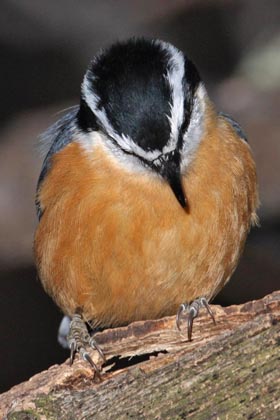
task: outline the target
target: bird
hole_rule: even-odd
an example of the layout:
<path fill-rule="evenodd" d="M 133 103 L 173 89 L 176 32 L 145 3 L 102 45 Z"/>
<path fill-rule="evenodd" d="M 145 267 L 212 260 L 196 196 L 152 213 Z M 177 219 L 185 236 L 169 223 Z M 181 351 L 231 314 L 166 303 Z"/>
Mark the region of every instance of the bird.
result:
<path fill-rule="evenodd" d="M 71 364 L 77 352 L 99 374 L 100 370 L 89 355 L 89 347 L 95 348 L 104 359 L 103 351 L 89 331 L 88 325 L 94 330 L 124 326 L 134 321 L 152 319 L 175 314 L 178 329 L 183 321 L 183 314 L 187 314 L 188 340 L 192 339 L 193 321 L 204 307 L 215 322 L 210 303 L 229 280 L 237 265 L 251 226 L 258 223 L 257 209 L 259 204 L 256 165 L 246 137 L 239 124 L 229 115 L 218 112 L 209 97 L 205 86 L 196 67 L 188 56 L 170 43 L 158 39 L 132 38 L 117 42 L 97 53 L 89 65 L 81 85 L 80 104 L 73 107 L 43 134 L 43 143 L 48 149 L 37 184 L 36 205 L 39 220 L 34 239 L 34 255 L 39 277 L 46 292 L 51 296 L 63 313 L 71 319 L 68 340 Z"/>

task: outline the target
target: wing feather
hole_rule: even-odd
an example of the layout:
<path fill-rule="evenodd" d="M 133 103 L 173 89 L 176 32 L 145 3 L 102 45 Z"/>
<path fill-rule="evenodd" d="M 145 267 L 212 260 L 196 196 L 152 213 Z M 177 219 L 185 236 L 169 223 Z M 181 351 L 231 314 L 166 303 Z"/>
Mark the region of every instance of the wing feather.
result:
<path fill-rule="evenodd" d="M 44 159 L 40 175 L 38 180 L 36 193 L 36 197 L 35 201 L 38 218 L 40 219 L 42 215 L 42 211 L 39 198 L 39 192 L 40 186 L 45 177 L 49 170 L 51 165 L 51 160 L 52 156 L 61 150 L 66 146 L 73 141 L 74 133 L 77 129 L 76 120 L 79 107 L 80 106 L 76 106 L 71 109 L 71 111 L 65 115 L 49 128 L 46 132 L 42 134 L 41 139 L 41 144 L 43 149 L 49 149 Z"/>
<path fill-rule="evenodd" d="M 240 138 L 245 141 L 248 142 L 247 136 L 246 135 L 241 127 L 237 121 L 233 119 L 230 115 L 226 114 L 227 113 L 220 112 L 219 115 L 220 116 L 222 117 L 231 124 L 232 127 Z"/>

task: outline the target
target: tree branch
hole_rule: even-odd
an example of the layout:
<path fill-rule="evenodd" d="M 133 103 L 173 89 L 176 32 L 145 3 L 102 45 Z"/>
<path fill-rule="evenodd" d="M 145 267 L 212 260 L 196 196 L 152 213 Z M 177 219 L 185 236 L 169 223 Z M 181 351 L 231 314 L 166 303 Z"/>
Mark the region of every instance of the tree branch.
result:
<path fill-rule="evenodd" d="M 96 334 L 96 340 L 101 346 L 107 358 L 107 364 L 103 366 L 102 383 L 97 383 L 93 378 L 93 373 L 85 362 L 77 359 L 71 368 L 68 361 L 61 365 L 56 365 L 47 370 L 36 375 L 28 381 L 16 386 L 0 396 L 0 418 L 12 420 L 27 419 L 125 419 L 129 418 L 142 419 L 213 419 L 234 418 L 280 419 L 280 401 L 279 349 L 280 341 L 280 291 L 271 294 L 260 300 L 223 308 L 219 306 L 212 306 L 217 322 L 216 327 L 205 311 L 201 310 L 199 318 L 195 320 L 192 343 L 187 341 L 186 325 L 183 321 L 181 334 L 175 327 L 175 317 L 169 317 L 158 320 L 135 322 L 127 327 L 112 329 Z M 94 350 L 91 355 L 96 363 L 102 363 Z"/>

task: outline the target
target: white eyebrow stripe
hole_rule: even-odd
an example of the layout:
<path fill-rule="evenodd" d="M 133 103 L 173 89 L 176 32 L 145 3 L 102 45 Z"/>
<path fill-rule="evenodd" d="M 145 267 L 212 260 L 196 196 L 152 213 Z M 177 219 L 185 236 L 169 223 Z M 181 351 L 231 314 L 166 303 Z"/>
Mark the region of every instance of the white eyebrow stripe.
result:
<path fill-rule="evenodd" d="M 172 99 L 172 103 L 170 105 L 170 109 L 171 115 L 167 117 L 169 121 L 171 130 L 169 142 L 165 147 L 168 150 L 172 149 L 175 147 L 178 140 L 179 131 L 183 123 L 184 115 L 184 100 L 183 81 L 185 73 L 185 59 L 183 53 L 171 44 L 161 41 L 156 41 L 157 44 L 160 45 L 163 50 L 167 51 L 169 55 L 167 77 L 168 82 L 170 87 Z"/>

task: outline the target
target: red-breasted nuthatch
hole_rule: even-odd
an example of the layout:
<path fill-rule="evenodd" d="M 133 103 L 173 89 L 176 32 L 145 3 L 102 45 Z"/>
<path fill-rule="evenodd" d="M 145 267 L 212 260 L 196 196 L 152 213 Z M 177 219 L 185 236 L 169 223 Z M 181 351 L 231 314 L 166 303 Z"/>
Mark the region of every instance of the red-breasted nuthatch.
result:
<path fill-rule="evenodd" d="M 239 125 L 228 116 L 215 111 L 195 66 L 185 55 L 171 44 L 157 40 L 133 39 L 112 46 L 95 57 L 88 68 L 82 84 L 80 105 L 75 107 L 49 130 L 45 137 L 51 144 L 44 162 L 37 189 L 37 208 L 40 221 L 35 236 L 35 256 L 40 278 L 44 287 L 64 313 L 72 318 L 69 336 L 72 362 L 76 350 L 94 366 L 86 348 L 90 344 L 102 353 L 94 339 L 88 335 L 85 323 L 101 328 L 121 326 L 136 320 L 152 319 L 177 313 L 177 324 L 179 328 L 182 312 L 188 312 L 188 335 L 191 340 L 193 320 L 203 305 L 214 319 L 208 303 L 227 282 L 235 269 L 251 224 L 257 221 L 256 210 L 258 203 L 255 164 L 249 147 Z"/>

